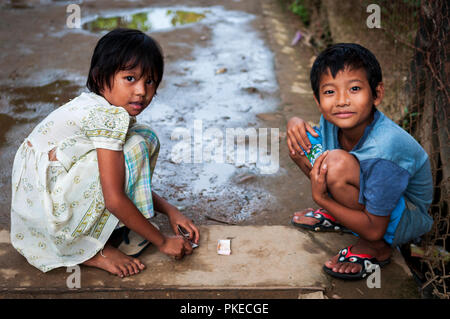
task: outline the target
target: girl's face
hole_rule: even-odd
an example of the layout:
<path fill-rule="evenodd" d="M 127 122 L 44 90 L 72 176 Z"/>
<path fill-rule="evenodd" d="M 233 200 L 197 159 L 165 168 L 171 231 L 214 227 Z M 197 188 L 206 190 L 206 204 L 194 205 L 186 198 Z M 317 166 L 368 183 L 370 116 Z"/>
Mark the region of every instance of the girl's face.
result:
<path fill-rule="evenodd" d="M 135 116 L 141 113 L 150 103 L 156 91 L 155 81 L 147 77 L 142 76 L 140 66 L 129 70 L 121 70 L 115 74 L 112 83 L 111 88 L 105 87 L 102 92 L 103 97 L 112 105 L 125 108 L 131 116 Z"/>

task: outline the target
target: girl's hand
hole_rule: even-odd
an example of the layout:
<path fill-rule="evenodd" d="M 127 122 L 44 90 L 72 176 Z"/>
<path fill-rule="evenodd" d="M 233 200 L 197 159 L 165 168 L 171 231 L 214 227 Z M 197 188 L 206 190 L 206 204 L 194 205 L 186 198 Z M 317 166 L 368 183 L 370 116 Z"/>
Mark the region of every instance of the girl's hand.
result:
<path fill-rule="evenodd" d="M 312 169 L 310 173 L 311 186 L 312 190 L 312 196 L 315 202 L 320 205 L 321 200 L 327 198 L 328 196 L 326 181 L 327 165 L 323 162 L 327 155 L 329 151 L 325 151 L 324 153 L 319 156 L 316 160 Z"/>
<path fill-rule="evenodd" d="M 184 238 L 180 236 L 170 236 L 165 238 L 165 240 L 162 245 L 158 247 L 161 252 L 170 256 L 176 257 L 174 258 L 176 259 L 182 259 L 185 254 L 189 255 L 192 254 L 193 249 L 189 242 Z"/>
<path fill-rule="evenodd" d="M 288 121 L 287 126 L 287 144 L 291 155 L 295 155 L 296 152 L 303 157 L 304 154 L 302 148 L 309 153 L 311 148 L 311 144 L 307 136 L 306 132 L 308 132 L 315 137 L 319 136 L 311 126 L 302 119 L 297 117 L 293 117 Z"/>
<path fill-rule="evenodd" d="M 176 234 L 183 236 L 183 234 L 179 232 L 178 226 L 182 227 L 185 231 L 189 233 L 188 239 L 194 243 L 198 244 L 200 234 L 198 229 L 193 222 L 182 214 L 177 208 L 173 207 L 173 208 L 168 214 L 169 220 L 173 231 Z"/>

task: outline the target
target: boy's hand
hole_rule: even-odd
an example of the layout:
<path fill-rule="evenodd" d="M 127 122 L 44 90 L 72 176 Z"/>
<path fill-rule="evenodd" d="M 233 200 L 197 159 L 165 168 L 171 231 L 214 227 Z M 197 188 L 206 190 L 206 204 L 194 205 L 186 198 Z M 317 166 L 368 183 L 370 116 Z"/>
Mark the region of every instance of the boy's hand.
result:
<path fill-rule="evenodd" d="M 327 155 L 328 155 L 328 151 L 323 152 L 316 160 L 312 169 L 310 173 L 311 186 L 312 192 L 312 196 L 315 202 L 320 205 L 321 200 L 328 197 L 327 185 L 326 184 L 327 165 L 323 162 Z"/>
<path fill-rule="evenodd" d="M 179 259 L 183 258 L 183 257 L 186 253 L 187 255 L 192 254 L 193 249 L 189 242 L 184 238 L 181 236 L 168 236 L 170 237 L 166 237 L 164 243 L 159 247 L 158 247 L 161 252 L 170 256 L 176 257 L 175 258 L 175 259 Z"/>
<path fill-rule="evenodd" d="M 306 132 L 308 132 L 315 137 L 319 136 L 311 126 L 302 119 L 297 117 L 293 117 L 288 121 L 287 126 L 287 144 L 291 155 L 295 155 L 296 151 L 299 155 L 303 156 L 304 154 L 300 146 L 309 153 L 311 148 L 311 144 L 307 136 Z"/>
<path fill-rule="evenodd" d="M 183 236 L 183 234 L 180 234 L 178 227 L 179 225 L 183 228 L 189 233 L 189 237 L 187 239 L 197 244 L 198 244 L 200 234 L 198 229 L 193 222 L 182 214 L 179 210 L 174 207 L 168 214 L 169 219 L 172 229 L 176 235 L 177 234 Z"/>

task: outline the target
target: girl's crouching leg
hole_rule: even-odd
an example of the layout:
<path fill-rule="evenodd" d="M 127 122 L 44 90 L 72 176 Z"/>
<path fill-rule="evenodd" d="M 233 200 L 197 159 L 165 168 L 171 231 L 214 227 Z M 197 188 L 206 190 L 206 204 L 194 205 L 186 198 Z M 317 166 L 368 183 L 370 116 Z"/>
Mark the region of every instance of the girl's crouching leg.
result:
<path fill-rule="evenodd" d="M 137 130 L 130 131 L 130 134 L 124 146 L 124 153 L 126 169 L 126 185 L 125 190 L 128 196 L 133 202 L 139 210 L 146 218 L 150 218 L 154 216 L 152 197 L 152 191 L 151 182 L 159 151 L 159 141 L 154 132 L 145 128 Z"/>
<path fill-rule="evenodd" d="M 160 148 L 160 143 L 157 135 L 153 129 L 150 126 L 142 124 L 136 124 L 131 127 L 129 132 L 130 136 L 137 135 L 141 137 L 146 144 L 148 154 L 149 154 L 152 170 L 156 164 L 156 163 Z"/>

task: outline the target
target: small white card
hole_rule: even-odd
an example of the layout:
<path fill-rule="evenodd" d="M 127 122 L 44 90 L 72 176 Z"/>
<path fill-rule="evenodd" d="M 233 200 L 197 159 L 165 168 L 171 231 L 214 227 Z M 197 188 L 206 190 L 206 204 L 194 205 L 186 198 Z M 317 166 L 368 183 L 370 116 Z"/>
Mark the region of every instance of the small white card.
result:
<path fill-rule="evenodd" d="M 230 255 L 231 253 L 231 241 L 230 239 L 227 239 L 223 240 L 219 240 L 218 242 L 217 249 L 217 253 L 221 255 Z"/>

